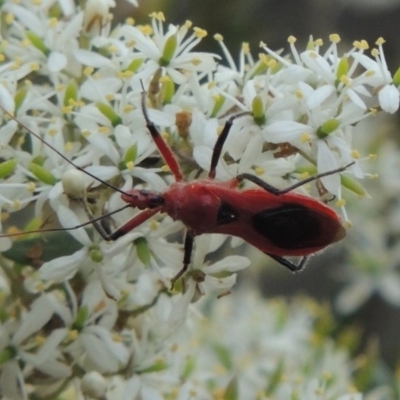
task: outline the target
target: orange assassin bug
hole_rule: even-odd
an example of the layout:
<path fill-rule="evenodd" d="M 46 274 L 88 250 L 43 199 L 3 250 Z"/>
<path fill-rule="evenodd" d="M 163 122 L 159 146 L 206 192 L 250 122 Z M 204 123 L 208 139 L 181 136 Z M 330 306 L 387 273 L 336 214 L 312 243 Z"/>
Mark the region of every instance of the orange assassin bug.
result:
<path fill-rule="evenodd" d="M 189 268 L 195 237 L 207 233 L 220 233 L 240 237 L 293 272 L 302 270 L 309 255 L 317 252 L 345 237 L 346 232 L 337 213 L 320 201 L 304 195 L 291 192 L 296 188 L 322 177 L 342 172 L 348 168 L 352 163 L 340 168 L 312 176 L 283 189 L 279 189 L 248 173 L 243 173 L 226 182 L 215 181 L 216 169 L 223 147 L 235 119 L 252 113 L 244 112 L 230 117 L 226 123 L 214 146 L 208 177 L 191 182 L 185 182 L 179 164 L 172 150 L 164 140 L 149 117 L 146 106 L 146 91 L 142 90 L 142 109 L 148 131 L 174 177 L 175 181 L 163 193 L 140 189 L 132 189 L 125 192 L 79 167 L 35 133 L 22 124 L 21 125 L 77 169 L 121 193 L 122 200 L 128 204 L 106 215 L 110 215 L 128 207 L 138 208 L 142 211 L 112 233 L 108 234 L 98 222 L 103 217 L 93 218 L 87 211 L 90 221 L 74 227 L 61 230 L 73 230 L 92 223 L 104 240 L 116 240 L 134 229 L 159 212 L 168 214 L 173 220 L 180 220 L 187 228 L 184 243 L 183 266 L 172 279 L 172 286 Z M 258 187 L 240 190 L 239 185 L 246 179 Z M 302 259 L 296 264 L 286 258 L 288 256 L 298 256 Z M 40 231 L 52 231 L 61 229 L 45 229 Z M 11 118 L 16 119 L 4 110 Z"/>

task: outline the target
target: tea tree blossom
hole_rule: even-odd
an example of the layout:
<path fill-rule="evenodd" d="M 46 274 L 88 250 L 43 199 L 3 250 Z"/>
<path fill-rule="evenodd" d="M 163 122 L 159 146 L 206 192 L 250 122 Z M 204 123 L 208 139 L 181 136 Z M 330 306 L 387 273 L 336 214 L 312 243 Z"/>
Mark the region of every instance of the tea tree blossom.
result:
<path fill-rule="evenodd" d="M 110 233 L 142 211 L 127 207 L 119 195 L 132 188 L 162 192 L 174 181 L 146 127 L 141 101 L 144 86 L 149 117 L 177 156 L 187 181 L 206 176 L 215 143 L 227 119 L 238 112 L 216 170 L 216 180 L 228 180 L 242 173 L 250 173 L 281 189 L 312 175 L 350 165 L 344 173 L 322 178 L 322 185 L 309 184 L 298 189 L 304 193 L 335 194 L 346 225 L 351 225 L 345 206 L 343 186 L 351 199 L 367 195 L 362 183 L 367 156 L 353 146 L 358 123 L 381 111 L 394 112 L 398 107 L 398 79 L 388 71 L 381 38 L 371 56 L 366 53 L 368 45 L 362 40 L 342 55 L 338 49 L 339 35 L 332 35 L 326 51 L 321 40 L 310 39 L 305 51 L 296 47 L 294 37 L 289 37 L 290 55 L 274 51 L 262 42 L 260 56 L 254 57 L 247 42 L 242 45 L 238 64 L 219 34 L 215 35 L 223 55 L 195 51 L 207 32 L 188 21 L 179 26 L 166 23 L 163 13 L 151 13 L 148 25 L 135 25 L 131 19 L 112 28 L 110 12 L 116 1 L 88 1 L 77 7 L 73 2 L 18 2 L 3 1 L 0 78 L 0 103 L 3 122 L 0 128 L 0 205 L 2 212 L 0 295 L 0 393 L 6 399 L 81 397 L 124 399 L 144 398 L 243 398 L 244 394 L 254 398 L 359 399 L 363 396 L 351 387 L 352 364 L 346 351 L 337 349 L 326 334 L 316 350 L 311 343 L 319 316 L 304 302 L 298 305 L 263 304 L 251 294 L 231 295 L 238 276 L 252 262 L 243 255 L 225 255 L 230 246 L 222 234 L 197 237 L 188 272 L 171 289 L 171 280 L 182 267 L 184 226 L 163 215 L 156 215 L 116 241 L 107 240 Z M 240 238 L 229 243 L 239 247 Z M 340 303 L 347 304 L 345 292 Z"/>

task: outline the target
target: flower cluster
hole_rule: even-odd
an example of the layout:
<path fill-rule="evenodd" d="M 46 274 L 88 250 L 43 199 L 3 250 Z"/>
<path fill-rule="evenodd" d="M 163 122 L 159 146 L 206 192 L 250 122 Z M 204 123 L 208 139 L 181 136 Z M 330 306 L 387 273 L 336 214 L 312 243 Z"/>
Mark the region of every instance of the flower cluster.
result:
<path fill-rule="evenodd" d="M 365 55 L 367 44 L 361 41 L 341 57 L 338 53 L 339 36 L 331 35 L 329 49 L 322 51 L 322 41 L 311 39 L 306 50 L 299 53 L 290 37 L 291 58 L 260 44 L 264 52 L 254 59 L 247 44 L 243 45 L 237 66 L 219 34 L 214 37 L 222 47 L 223 57 L 193 50 L 207 33 L 187 21 L 181 26 L 165 25 L 163 13 L 152 13 L 150 25 L 137 26 L 131 18 L 112 29 L 109 8 L 113 2 L 88 0 L 82 9 L 70 1 L 34 2 L 3 1 L 0 51 L 0 99 L 3 121 L 0 131 L 0 205 L 2 212 L 1 264 L 0 389 L 4 399 L 27 399 L 32 393 L 38 398 L 53 398 L 68 392 L 95 398 L 140 398 L 215 398 L 217 390 L 249 392 L 259 399 L 274 393 L 278 398 L 321 399 L 344 394 L 343 399 L 359 399 L 361 395 L 346 394 L 350 373 L 345 367 L 345 357 L 328 347 L 322 350 L 324 359 L 318 368 L 336 376 L 334 386 L 315 369 L 308 369 L 304 383 L 296 383 L 296 371 L 315 361 L 303 359 L 304 343 L 310 344 L 312 315 L 297 315 L 295 326 L 281 329 L 274 309 L 252 313 L 254 320 L 245 312 L 208 332 L 194 330 L 196 339 L 213 343 L 223 332 L 231 334 L 240 318 L 238 337 L 251 335 L 258 348 L 252 348 L 250 341 L 241 349 L 234 337 L 224 348 L 190 349 L 186 330 L 197 321 L 190 304 L 209 291 L 215 297 L 229 293 L 236 280 L 236 272 L 251 264 L 244 256 L 227 256 L 213 263 L 208 255 L 222 248 L 227 238 L 215 234 L 196 238 L 195 249 L 185 284 L 171 292 L 170 279 L 182 268 L 182 223 L 157 215 L 114 242 L 104 240 L 108 233 L 140 213 L 138 209 L 125 208 L 120 193 L 136 187 L 161 192 L 174 180 L 171 173 L 159 156 L 156 145 L 147 131 L 141 103 L 144 86 L 149 116 L 179 158 L 188 180 L 201 176 L 209 169 L 213 148 L 226 119 L 241 111 L 249 114 L 235 120 L 216 170 L 216 180 L 227 180 L 248 172 L 278 187 L 285 187 L 311 174 L 327 172 L 351 164 L 341 180 L 338 173 L 322 178 L 323 188 L 335 195 L 349 226 L 341 191 L 342 185 L 361 196 L 367 194 L 357 180 L 364 177 L 362 156 L 351 146 L 357 123 L 381 110 L 393 113 L 399 106 L 398 77 L 387 70 L 380 39 L 371 59 Z M 244 362 L 254 351 L 265 355 L 264 364 L 249 365 L 243 377 L 229 364 L 232 357 Z M 229 372 L 219 381 L 209 369 L 218 355 Z M 106 223 L 97 223 L 97 229 L 74 227 L 108 212 Z M 283 367 L 289 379 L 280 386 Z M 227 300 L 226 307 L 241 308 Z M 267 325 L 271 332 L 264 334 L 260 331 Z M 11 240 L 16 231 L 25 234 Z"/>

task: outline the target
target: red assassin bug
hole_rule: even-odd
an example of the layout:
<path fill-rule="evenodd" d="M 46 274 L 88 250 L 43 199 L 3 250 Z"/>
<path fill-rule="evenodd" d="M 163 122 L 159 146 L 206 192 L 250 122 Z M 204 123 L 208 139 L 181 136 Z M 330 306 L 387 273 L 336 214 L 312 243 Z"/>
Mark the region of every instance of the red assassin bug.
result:
<path fill-rule="evenodd" d="M 215 182 L 216 168 L 224 144 L 235 119 L 252 113 L 246 112 L 235 115 L 229 118 L 215 144 L 212 155 L 208 177 L 192 182 L 185 182 L 178 163 L 171 149 L 163 139 L 148 115 L 146 104 L 146 93 L 143 88 L 142 97 L 142 109 L 147 128 L 160 152 L 175 178 L 175 182 L 163 193 L 153 191 L 133 189 L 126 192 L 114 188 L 122 194 L 122 199 L 128 204 L 122 208 L 132 207 L 144 210 L 109 235 L 98 223 L 99 218 L 89 217 L 96 229 L 105 240 L 115 240 L 129 232 L 159 212 L 166 213 L 173 219 L 182 221 L 187 228 L 184 244 L 183 268 L 172 278 L 172 286 L 187 270 L 190 264 L 195 236 L 207 233 L 220 233 L 240 237 L 260 250 L 293 272 L 301 270 L 304 266 L 308 256 L 344 238 L 347 233 L 335 211 L 318 200 L 296 193 L 291 193 L 294 189 L 319 178 L 344 171 L 349 165 L 305 179 L 284 189 L 275 188 L 252 174 L 243 173 L 226 182 Z M 239 185 L 244 180 L 249 180 L 260 188 L 239 190 Z M 113 186 L 83 170 L 54 149 L 59 155 L 75 167 L 108 186 Z M 300 262 L 296 265 L 284 256 L 302 256 Z M 71 230 L 89 224 L 85 224 L 67 229 Z"/>

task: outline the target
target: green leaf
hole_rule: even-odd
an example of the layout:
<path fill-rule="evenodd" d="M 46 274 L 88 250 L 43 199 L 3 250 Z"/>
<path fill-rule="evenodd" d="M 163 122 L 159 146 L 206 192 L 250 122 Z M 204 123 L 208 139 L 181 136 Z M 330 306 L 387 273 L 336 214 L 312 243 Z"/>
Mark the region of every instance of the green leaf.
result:
<path fill-rule="evenodd" d="M 10 159 L 1 163 L 0 164 L 0 179 L 2 179 L 10 175 L 15 169 L 18 163 L 17 159 Z"/>
<path fill-rule="evenodd" d="M 39 264 L 44 262 L 53 260 L 55 258 L 72 254 L 82 248 L 82 244 L 75 240 L 71 235 L 66 232 L 54 232 L 56 233 L 40 234 L 35 234 L 38 236 L 25 239 L 24 237 L 15 241 L 10 249 L 2 253 L 3 256 L 21 265 L 30 265 L 35 261 Z"/>
<path fill-rule="evenodd" d="M 32 45 L 45 54 L 46 57 L 49 56 L 50 52 L 49 48 L 46 46 L 41 38 L 31 31 L 27 31 L 26 34 Z"/>
<path fill-rule="evenodd" d="M 120 116 L 114 111 L 114 109 L 107 104 L 99 102 L 94 103 L 98 109 L 111 123 L 113 127 L 115 127 L 121 124 L 122 120 Z"/>
<path fill-rule="evenodd" d="M 150 260 L 151 254 L 147 241 L 144 237 L 140 237 L 134 241 L 139 259 L 141 260 L 144 265 L 146 265 L 146 266 L 150 264 Z"/>
<path fill-rule="evenodd" d="M 46 169 L 43 167 L 33 162 L 30 162 L 28 170 L 33 173 L 37 179 L 46 184 L 54 186 L 58 181 L 51 172 Z"/>

